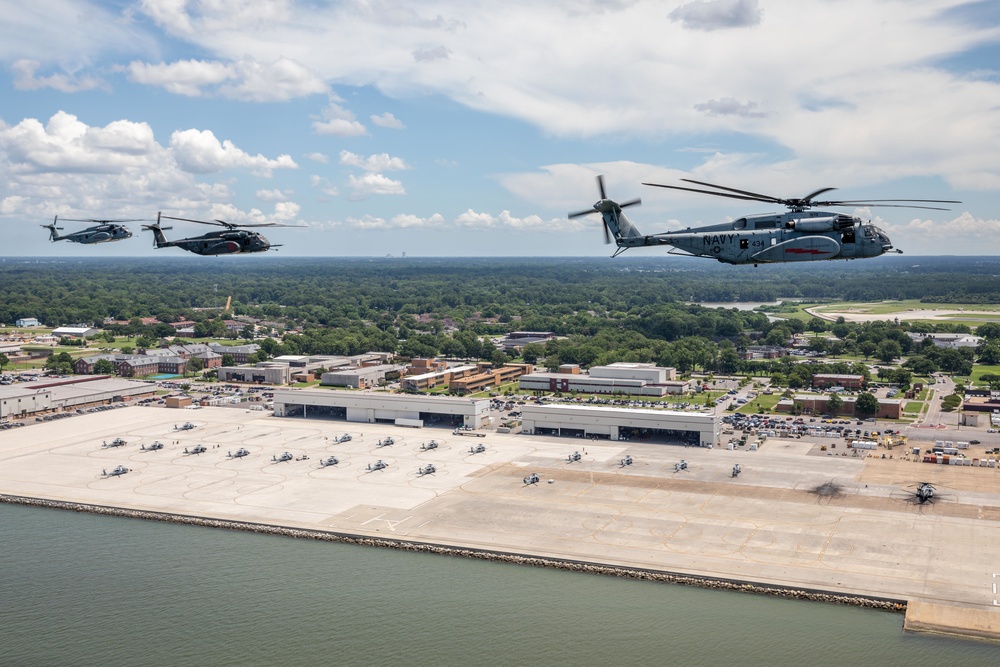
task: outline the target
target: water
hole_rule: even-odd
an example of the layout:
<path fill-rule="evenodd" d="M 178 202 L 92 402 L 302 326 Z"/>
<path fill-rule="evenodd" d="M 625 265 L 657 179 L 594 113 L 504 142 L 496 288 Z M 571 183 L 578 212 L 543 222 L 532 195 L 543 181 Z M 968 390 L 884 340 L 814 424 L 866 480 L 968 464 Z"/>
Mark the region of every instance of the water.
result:
<path fill-rule="evenodd" d="M 902 633 L 902 615 L 839 606 L 777 599 L 511 565 L 34 508 L 0 505 L 0 664 L 5 666 L 92 665 L 416 665 L 742 665 L 842 667 L 846 664 L 954 667 L 1000 664 L 1000 645 Z"/>

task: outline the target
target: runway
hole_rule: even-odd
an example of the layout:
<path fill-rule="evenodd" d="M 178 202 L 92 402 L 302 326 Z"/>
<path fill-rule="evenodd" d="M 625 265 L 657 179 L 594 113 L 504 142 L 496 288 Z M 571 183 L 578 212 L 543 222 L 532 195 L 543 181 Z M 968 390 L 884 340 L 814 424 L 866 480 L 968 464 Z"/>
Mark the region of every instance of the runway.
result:
<path fill-rule="evenodd" d="M 7 430 L 0 438 L 0 493 L 30 497 L 267 524 L 618 566 L 841 594 L 914 601 L 921 618 L 912 627 L 1000 637 L 999 597 L 995 592 L 1000 511 L 996 469 L 929 465 L 910 461 L 818 456 L 808 441 L 770 439 L 756 452 L 489 433 L 486 438 L 466 438 L 444 430 L 274 417 L 236 408 L 188 410 L 133 407 Z M 906 487 L 927 480 L 939 486 L 942 501 L 926 505 L 915 504 Z M 101 475 L 119 464 L 131 471 L 115 478 Z M 128 442 L 123 448 L 101 447 L 118 436 Z M 242 446 L 251 453 L 242 459 L 226 456 Z M 163 450 L 141 451 L 156 439 L 166 445 Z M 339 464 L 322 468 L 319 461 L 333 454 Z M 432 462 L 437 472 L 421 476 L 417 470 Z M 203 454 L 184 454 L 198 443 L 207 447 Z M 536 472 L 540 483 L 525 485 L 523 478 Z M 174 430 L 186 420 L 197 426 L 190 431 Z M 383 470 L 368 470 L 380 458 L 389 465 Z M 395 444 L 378 448 L 378 441 L 391 435 Z M 432 438 L 440 443 L 437 449 L 420 450 Z M 742 475 L 731 478 L 733 463 L 742 465 Z M 618 464 L 626 454 L 635 459 L 631 467 Z M 680 458 L 688 462 L 687 470 L 674 470 Z M 352 436 L 351 442 L 335 442 L 344 432 Z M 469 450 L 480 443 L 487 447 L 481 454 Z M 287 450 L 293 460 L 274 461 Z"/>

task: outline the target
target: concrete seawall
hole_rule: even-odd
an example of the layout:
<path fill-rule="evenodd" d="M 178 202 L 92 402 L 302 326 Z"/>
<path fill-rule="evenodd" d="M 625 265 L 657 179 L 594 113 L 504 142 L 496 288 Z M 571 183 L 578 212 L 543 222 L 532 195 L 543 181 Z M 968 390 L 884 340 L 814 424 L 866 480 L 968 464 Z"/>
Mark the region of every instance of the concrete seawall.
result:
<path fill-rule="evenodd" d="M 308 539 L 482 560 L 535 567 L 541 567 L 608 576 L 666 583 L 819 602 L 848 605 L 904 614 L 907 610 L 906 601 L 872 596 L 847 595 L 819 590 L 809 590 L 718 578 L 693 576 L 649 569 L 605 565 L 598 563 L 461 547 L 457 545 L 432 544 L 406 540 L 375 538 L 332 531 L 308 530 L 261 523 L 225 520 L 197 516 L 121 508 L 109 506 L 0 494 L 0 503 L 42 508 L 66 510 L 93 514 L 197 526 L 301 539 Z M 937 632 L 948 632 L 944 628 L 936 627 Z"/>

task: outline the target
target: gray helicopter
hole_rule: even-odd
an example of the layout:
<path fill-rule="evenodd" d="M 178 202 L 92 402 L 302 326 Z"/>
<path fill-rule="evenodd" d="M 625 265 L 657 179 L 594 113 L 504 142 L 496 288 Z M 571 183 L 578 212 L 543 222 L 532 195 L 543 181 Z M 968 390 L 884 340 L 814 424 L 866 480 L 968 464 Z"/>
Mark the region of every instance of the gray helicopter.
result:
<path fill-rule="evenodd" d="M 177 247 L 204 256 L 261 252 L 277 247 L 281 244 L 272 244 L 261 234 L 251 229 L 258 227 L 299 227 L 295 225 L 285 225 L 276 223 L 242 224 L 231 223 L 221 220 L 203 221 L 167 216 L 158 213 L 156 223 L 142 226 L 144 230 L 153 231 L 155 248 Z M 223 230 L 210 232 L 199 236 L 169 241 L 162 232 L 172 227 L 164 227 L 160 224 L 163 219 L 182 221 L 223 227 Z"/>
<path fill-rule="evenodd" d="M 568 463 L 576 462 L 580 461 L 582 457 L 579 451 L 574 451 L 572 454 L 568 455 L 567 460 Z"/>
<path fill-rule="evenodd" d="M 385 438 L 380 440 L 376 443 L 376 447 L 379 448 L 391 446 L 396 442 L 394 440 L 390 435 Z"/>
<path fill-rule="evenodd" d="M 131 470 L 122 465 L 118 465 L 113 469 L 109 472 L 105 470 L 102 470 L 102 476 L 107 477 L 120 476 L 128 473 Z"/>
<path fill-rule="evenodd" d="M 182 431 L 187 430 L 191 430 L 196 428 L 195 423 L 187 422 L 180 426 L 175 425 L 173 430 L 180 430 Z"/>
<path fill-rule="evenodd" d="M 89 219 L 64 219 L 63 222 L 71 222 L 94 223 L 94 226 L 64 235 L 60 235 L 56 232 L 65 229 L 58 226 L 58 216 L 55 216 L 54 223 L 41 226 L 50 230 L 50 242 L 65 240 L 83 244 L 95 244 L 130 239 L 133 233 L 121 223 L 130 222 L 138 222 L 141 220 L 133 219 L 111 220 Z"/>
<path fill-rule="evenodd" d="M 469 448 L 469 453 L 473 455 L 486 452 L 486 446 L 481 443 Z"/>
<path fill-rule="evenodd" d="M 619 461 L 619 467 L 626 467 L 632 465 L 634 461 L 631 455 L 627 455 Z"/>
<path fill-rule="evenodd" d="M 250 454 L 249 450 L 241 447 L 234 453 L 227 453 L 227 458 L 240 458 L 248 456 Z"/>
<path fill-rule="evenodd" d="M 366 470 L 370 472 L 372 471 L 376 471 L 384 469 L 388 467 L 388 463 L 380 459 L 373 464 L 369 464 L 366 469 Z"/>
<path fill-rule="evenodd" d="M 159 441 L 153 441 L 149 446 L 141 445 L 140 448 L 141 451 L 155 451 L 164 449 L 164 444 Z"/>
<path fill-rule="evenodd" d="M 418 469 L 417 474 L 419 476 L 434 474 L 436 471 L 436 467 L 430 463 L 425 466 Z"/>
<path fill-rule="evenodd" d="M 105 440 L 102 444 L 102 448 L 113 448 L 125 446 L 127 443 L 123 438 L 119 437 L 114 439 L 110 444 Z"/>
<path fill-rule="evenodd" d="M 531 474 L 523 478 L 523 482 L 525 486 L 536 484 L 540 482 L 539 477 L 537 473 L 531 473 Z"/>
<path fill-rule="evenodd" d="M 688 179 L 682 181 L 707 187 L 715 190 L 647 183 L 643 185 L 781 205 L 788 207 L 788 212 L 743 216 L 731 222 L 650 235 L 641 234 L 622 212 L 623 208 L 640 204 L 640 198 L 620 203 L 606 197 L 603 176 L 597 176 L 600 199 L 592 208 L 568 214 L 573 218 L 597 212 L 601 214 L 606 244 L 613 237 L 617 247 L 613 257 L 630 248 L 662 245 L 673 246 L 669 254 L 711 258 L 728 264 L 752 264 L 865 258 L 879 256 L 894 250 L 889 237 L 878 227 L 857 217 L 829 211 L 810 210 L 816 207 L 894 207 L 948 210 L 940 207 L 919 205 L 939 203 L 957 204 L 962 202 L 951 200 L 896 199 L 892 200 L 847 200 L 815 201 L 816 197 L 835 188 L 822 188 L 801 198 L 785 199 Z"/>
<path fill-rule="evenodd" d="M 439 448 L 439 444 L 437 441 L 432 439 L 429 442 L 421 444 L 420 449 L 422 451 L 427 451 Z"/>
<path fill-rule="evenodd" d="M 279 456 L 272 456 L 272 462 L 277 463 L 290 461 L 294 459 L 294 457 L 291 453 L 286 451 Z"/>
<path fill-rule="evenodd" d="M 325 459 L 321 460 L 320 465 L 322 467 L 335 466 L 339 464 L 339 460 L 334 456 L 330 456 Z"/>
<path fill-rule="evenodd" d="M 184 448 L 184 454 L 193 455 L 197 455 L 203 453 L 207 451 L 207 447 L 202 444 L 197 444 L 189 450 L 188 448 Z"/>

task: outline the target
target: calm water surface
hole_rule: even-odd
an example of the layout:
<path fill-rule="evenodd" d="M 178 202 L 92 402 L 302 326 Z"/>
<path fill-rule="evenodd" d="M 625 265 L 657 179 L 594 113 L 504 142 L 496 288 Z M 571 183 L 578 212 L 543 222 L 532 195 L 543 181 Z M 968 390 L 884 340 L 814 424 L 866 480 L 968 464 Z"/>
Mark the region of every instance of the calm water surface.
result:
<path fill-rule="evenodd" d="M 1000 665 L 1000 645 L 902 633 L 902 615 L 843 607 L 419 554 L 0 504 L 0 666 L 89 665 L 720 665 L 815 666 L 885 665 L 947 667 Z"/>

